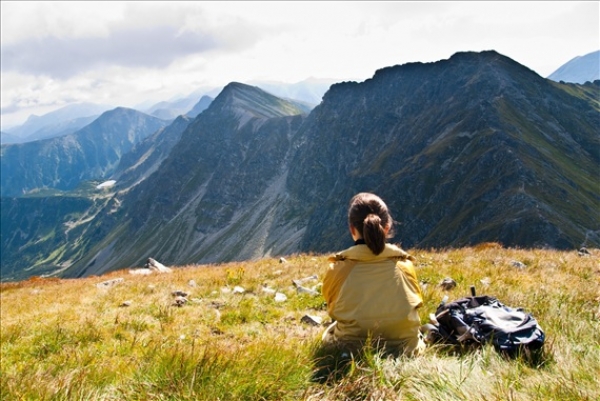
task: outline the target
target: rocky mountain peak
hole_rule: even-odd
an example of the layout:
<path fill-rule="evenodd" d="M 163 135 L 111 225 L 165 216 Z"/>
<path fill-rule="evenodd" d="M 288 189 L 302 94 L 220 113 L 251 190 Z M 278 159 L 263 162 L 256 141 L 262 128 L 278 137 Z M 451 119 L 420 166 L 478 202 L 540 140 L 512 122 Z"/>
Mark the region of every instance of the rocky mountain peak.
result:
<path fill-rule="evenodd" d="M 304 113 L 302 106 L 292 101 L 285 100 L 277 97 L 257 87 L 244 84 L 237 82 L 233 82 L 225 86 L 222 91 L 215 99 L 209 108 L 212 113 L 220 113 L 225 112 L 234 113 L 240 121 L 240 126 L 252 118 L 259 118 L 261 119 L 288 116 L 299 115 Z"/>

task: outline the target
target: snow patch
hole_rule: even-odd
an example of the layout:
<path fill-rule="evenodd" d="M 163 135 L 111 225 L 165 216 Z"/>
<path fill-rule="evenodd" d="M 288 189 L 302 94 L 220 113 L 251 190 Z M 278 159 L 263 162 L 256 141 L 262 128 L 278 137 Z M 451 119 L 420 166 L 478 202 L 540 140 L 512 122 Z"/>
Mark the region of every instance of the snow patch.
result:
<path fill-rule="evenodd" d="M 96 189 L 102 189 L 109 188 L 115 185 L 116 183 L 116 181 L 114 180 L 108 180 L 96 186 Z"/>

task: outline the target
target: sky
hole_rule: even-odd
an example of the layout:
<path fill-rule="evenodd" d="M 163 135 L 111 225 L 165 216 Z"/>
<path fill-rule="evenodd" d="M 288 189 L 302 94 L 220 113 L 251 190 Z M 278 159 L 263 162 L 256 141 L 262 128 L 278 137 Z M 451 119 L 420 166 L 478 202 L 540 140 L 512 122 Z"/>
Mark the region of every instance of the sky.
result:
<path fill-rule="evenodd" d="M 273 81 L 295 83 L 311 78 L 360 82 L 372 77 L 378 69 L 410 62 L 432 62 L 450 58 L 455 52 L 494 50 L 524 65 L 545 78 L 571 59 L 600 49 L 600 1 L 554 1 L 465 1 L 396 1 L 280 1 L 276 2 L 194 1 L 116 1 L 94 2 L 90 1 L 46 2 L 1 0 L 0 5 L 1 129 L 21 124 L 31 115 L 42 115 L 70 104 L 85 102 L 130 107 L 186 96 L 194 92 L 221 87 L 231 82 Z"/>

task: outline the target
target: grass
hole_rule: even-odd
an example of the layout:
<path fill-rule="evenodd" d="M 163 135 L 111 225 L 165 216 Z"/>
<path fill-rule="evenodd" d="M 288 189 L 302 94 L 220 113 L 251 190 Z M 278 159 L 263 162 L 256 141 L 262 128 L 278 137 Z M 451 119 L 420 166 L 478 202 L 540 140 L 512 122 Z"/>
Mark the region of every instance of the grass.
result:
<path fill-rule="evenodd" d="M 600 251 L 591 249 L 591 255 L 581 256 L 575 251 L 502 249 L 496 245 L 448 250 L 411 250 L 417 258 L 416 270 L 423 287 L 425 305 L 420 314 L 424 324 L 446 293 L 450 300 L 467 295 L 472 284 L 480 294 L 496 295 L 506 305 L 523 307 L 536 317 L 548 337 L 542 359 L 505 359 L 489 347 L 461 354 L 433 345 L 420 358 L 388 357 L 367 346 L 351 359 L 320 347 L 320 336 L 329 320 L 322 297 L 297 292 L 291 280 L 318 274 L 319 279 L 306 285 L 317 289 L 327 264 L 326 255 L 290 255 L 284 264 L 275 258 L 250 262 L 203 266 L 181 266 L 169 274 L 133 275 L 126 270 L 97 277 L 70 280 L 34 278 L 0 285 L 1 317 L 1 400 L 466 400 L 600 400 L 600 336 Z M 457 281 L 457 287 L 447 293 L 437 285 L 447 276 Z M 188 292 L 188 302 L 180 307 L 174 305 L 173 291 Z M 316 327 L 300 321 L 305 314 L 320 316 L 324 324 Z M 125 280 L 107 288 L 99 288 L 95 284 L 117 278 Z M 315 381 L 316 373 L 328 367 L 329 380 Z M 277 291 L 288 296 L 284 302 L 275 301 Z M 512 266 L 515 260 L 525 264 L 524 270 Z"/>

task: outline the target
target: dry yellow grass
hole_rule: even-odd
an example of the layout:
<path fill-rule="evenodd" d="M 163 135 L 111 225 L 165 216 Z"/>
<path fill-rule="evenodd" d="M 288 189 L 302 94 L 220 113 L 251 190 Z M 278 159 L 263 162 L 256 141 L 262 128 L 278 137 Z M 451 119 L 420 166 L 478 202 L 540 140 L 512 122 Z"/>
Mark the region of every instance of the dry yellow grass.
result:
<path fill-rule="evenodd" d="M 325 385 L 311 381 L 322 326 L 316 327 L 300 322 L 305 313 L 327 319 L 322 297 L 298 293 L 291 280 L 316 275 L 320 278 L 307 286 L 318 286 L 327 265 L 326 255 L 289 255 L 285 264 L 276 259 L 205 266 L 180 266 L 171 274 L 131 275 L 127 269 L 98 277 L 66 280 L 36 278 L 16 283 L 3 283 L 0 287 L 1 317 L 1 387 L 3 400 L 268 400 L 374 400 L 378 399 L 441 400 L 599 400 L 600 396 L 598 373 L 600 369 L 600 267 L 597 249 L 582 257 L 575 251 L 504 249 L 496 244 L 452 250 L 415 250 L 417 276 L 422 283 L 425 305 L 420 315 L 424 323 L 445 294 L 452 299 L 468 295 L 473 284 L 479 294 L 495 295 L 507 305 L 523 307 L 534 315 L 547 334 L 546 356 L 537 366 L 522 360 L 505 360 L 489 348 L 458 356 L 433 346 L 420 358 L 385 359 L 374 352 L 355 362 L 335 381 Z M 174 290 L 188 292 L 188 302 L 181 307 L 174 306 Z M 454 278 L 458 286 L 447 293 L 437 285 L 446 277 Z M 107 288 L 97 288 L 98 283 L 118 278 L 124 281 Z M 287 301 L 276 302 L 274 291 L 287 295 Z M 244 288 L 243 294 L 235 291 L 236 285 Z"/>

